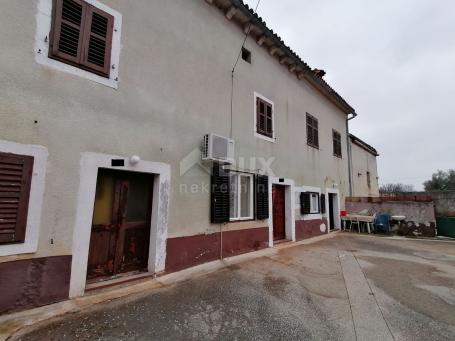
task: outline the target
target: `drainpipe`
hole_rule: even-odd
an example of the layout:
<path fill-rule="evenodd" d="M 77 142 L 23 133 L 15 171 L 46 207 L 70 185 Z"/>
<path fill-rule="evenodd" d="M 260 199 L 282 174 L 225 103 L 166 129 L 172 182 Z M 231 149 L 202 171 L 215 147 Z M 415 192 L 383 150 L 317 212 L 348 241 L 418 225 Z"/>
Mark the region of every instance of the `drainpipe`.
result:
<path fill-rule="evenodd" d="M 348 159 L 348 168 L 349 188 L 349 196 L 351 197 L 353 196 L 352 175 L 352 155 L 349 128 L 349 121 L 358 116 L 355 112 L 350 113 L 352 114 L 348 114 L 348 116 L 346 120 L 347 143 Z M 351 116 L 349 118 L 349 115 L 353 115 Z"/>

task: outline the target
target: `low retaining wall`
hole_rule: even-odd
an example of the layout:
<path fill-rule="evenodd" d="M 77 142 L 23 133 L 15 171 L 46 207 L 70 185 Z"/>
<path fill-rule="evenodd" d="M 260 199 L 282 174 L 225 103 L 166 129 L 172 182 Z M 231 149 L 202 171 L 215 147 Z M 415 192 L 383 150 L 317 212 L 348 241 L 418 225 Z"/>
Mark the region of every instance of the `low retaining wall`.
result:
<path fill-rule="evenodd" d="M 435 216 L 434 205 L 432 201 L 427 202 L 397 201 L 366 202 L 358 202 L 346 201 L 346 209 L 350 214 L 357 213 L 364 211 L 368 211 L 371 215 L 375 213 L 387 213 L 391 215 L 397 215 L 406 216 L 406 221 L 411 221 L 417 223 L 415 224 L 436 222 Z"/>
<path fill-rule="evenodd" d="M 405 216 L 407 219 L 398 226 L 397 234 L 407 236 L 415 236 L 436 237 L 436 221 L 434 203 L 429 196 L 416 197 L 416 201 L 398 201 L 396 197 L 391 200 L 384 198 L 347 198 L 346 203 L 346 209 L 350 214 L 363 213 L 367 212 L 368 216 L 377 213 L 387 213 L 393 216 Z"/>

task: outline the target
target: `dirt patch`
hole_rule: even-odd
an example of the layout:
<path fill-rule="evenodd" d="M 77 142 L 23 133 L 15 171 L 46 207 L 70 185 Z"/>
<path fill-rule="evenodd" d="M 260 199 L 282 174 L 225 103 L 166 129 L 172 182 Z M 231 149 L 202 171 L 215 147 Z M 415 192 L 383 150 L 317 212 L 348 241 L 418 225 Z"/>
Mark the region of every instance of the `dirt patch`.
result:
<path fill-rule="evenodd" d="M 264 278 L 263 283 L 265 289 L 271 294 L 278 297 L 282 296 L 283 292 L 285 291 L 287 286 L 289 285 L 289 281 L 286 278 L 282 277 L 275 277 L 270 275 L 266 275 Z"/>

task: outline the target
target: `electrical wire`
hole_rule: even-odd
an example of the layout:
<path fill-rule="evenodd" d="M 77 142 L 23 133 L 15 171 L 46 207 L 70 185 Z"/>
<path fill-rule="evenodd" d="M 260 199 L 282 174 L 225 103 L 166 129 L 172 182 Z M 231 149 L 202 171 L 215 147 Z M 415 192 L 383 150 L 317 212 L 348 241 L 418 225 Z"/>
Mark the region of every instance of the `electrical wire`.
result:
<path fill-rule="evenodd" d="M 239 52 L 231 72 L 231 88 L 230 109 L 230 133 L 229 135 L 232 140 L 233 134 L 233 109 L 234 87 L 234 81 L 235 71 L 239 61 L 242 54 L 242 51 L 244 47 L 251 30 L 253 24 L 251 20 L 248 29 L 246 33 Z M 255 8 L 254 13 L 256 14 L 259 6 L 262 0 L 258 0 L 257 4 Z"/>
<path fill-rule="evenodd" d="M 230 131 L 229 136 L 232 140 L 233 134 L 233 108 L 234 88 L 234 79 L 235 71 L 242 53 L 244 47 L 251 30 L 252 26 L 252 22 L 250 22 L 241 47 L 231 72 L 231 85 L 230 108 Z M 223 226 L 224 225 L 220 224 L 220 259 L 223 260 Z M 253 13 L 257 13 L 258 8 L 262 0 L 258 0 L 257 4 Z"/>

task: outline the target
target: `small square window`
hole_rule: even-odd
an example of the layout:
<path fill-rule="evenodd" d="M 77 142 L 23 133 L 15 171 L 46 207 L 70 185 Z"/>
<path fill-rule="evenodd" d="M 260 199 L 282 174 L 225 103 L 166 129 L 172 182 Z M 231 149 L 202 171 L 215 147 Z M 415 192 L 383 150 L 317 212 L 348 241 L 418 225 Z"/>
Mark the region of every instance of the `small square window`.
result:
<path fill-rule="evenodd" d="M 242 59 L 247 62 L 251 64 L 251 52 L 247 49 L 244 47 L 242 47 Z"/>

